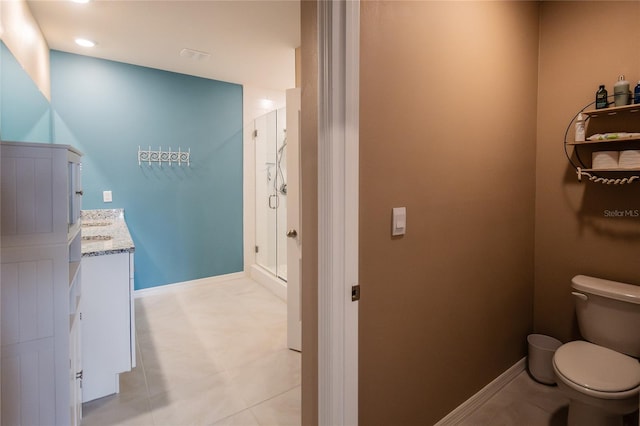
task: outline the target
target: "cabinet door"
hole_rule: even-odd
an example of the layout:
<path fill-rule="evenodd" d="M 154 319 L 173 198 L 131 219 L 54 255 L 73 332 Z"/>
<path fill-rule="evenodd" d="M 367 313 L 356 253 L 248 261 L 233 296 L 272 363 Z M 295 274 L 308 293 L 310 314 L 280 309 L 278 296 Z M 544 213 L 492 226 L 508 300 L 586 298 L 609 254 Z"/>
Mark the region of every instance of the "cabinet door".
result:
<path fill-rule="evenodd" d="M 129 270 L 129 281 L 130 303 L 130 337 L 131 359 L 131 368 L 136 368 L 136 340 L 135 319 L 134 280 L 135 271 L 134 268 L 134 253 L 130 253 L 129 258 L 130 265 Z"/>
<path fill-rule="evenodd" d="M 3 247 L 12 247 L 16 246 L 54 244 L 66 242 L 68 229 L 67 216 L 68 183 L 67 158 L 67 150 L 50 145 L 37 146 L 13 146 L 2 144 L 1 171 L 2 175 L 0 196 L 3 209 L 1 221 Z"/>
<path fill-rule="evenodd" d="M 3 248 L 1 273 L 2 287 L 1 299 L 2 329 L 2 424 L 30 425 L 39 424 L 65 424 L 69 422 L 67 409 L 69 402 L 67 375 L 69 363 L 68 348 L 69 319 L 68 312 L 68 265 L 65 245 L 39 248 Z"/>
<path fill-rule="evenodd" d="M 83 401 L 85 402 L 118 392 L 118 374 L 131 369 L 131 346 L 130 289 L 129 272 L 130 264 L 129 253 L 116 254 L 82 258 L 82 301 L 83 309 L 82 332 L 83 364 Z"/>
<path fill-rule="evenodd" d="M 70 346 L 69 350 L 70 360 L 69 378 L 70 392 L 70 417 L 72 426 L 78 426 L 81 424 L 82 412 L 82 377 L 83 373 L 82 369 L 81 342 L 81 306 L 74 316 L 70 333 Z"/>
<path fill-rule="evenodd" d="M 48 338 L 2 348 L 2 425 L 28 425 L 55 424 L 56 415 L 55 398 L 54 343 L 52 338 Z"/>

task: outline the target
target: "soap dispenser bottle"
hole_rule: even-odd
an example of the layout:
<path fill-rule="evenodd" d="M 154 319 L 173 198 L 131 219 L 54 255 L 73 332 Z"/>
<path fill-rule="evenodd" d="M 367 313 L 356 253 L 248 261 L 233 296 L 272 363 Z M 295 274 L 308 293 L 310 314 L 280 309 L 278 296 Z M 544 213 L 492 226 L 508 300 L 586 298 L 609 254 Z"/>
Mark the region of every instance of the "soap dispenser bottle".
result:
<path fill-rule="evenodd" d="M 624 75 L 620 75 L 617 81 L 614 86 L 614 98 L 615 106 L 623 106 L 628 104 L 629 98 L 629 83 L 625 79 Z"/>

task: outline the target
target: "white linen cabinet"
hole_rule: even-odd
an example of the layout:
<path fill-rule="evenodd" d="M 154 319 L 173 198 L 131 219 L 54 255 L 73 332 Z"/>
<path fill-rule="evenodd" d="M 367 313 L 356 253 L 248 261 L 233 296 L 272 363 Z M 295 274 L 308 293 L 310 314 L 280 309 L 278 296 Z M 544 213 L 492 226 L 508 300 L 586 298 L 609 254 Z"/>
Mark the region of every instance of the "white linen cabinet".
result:
<path fill-rule="evenodd" d="M 81 153 L 66 145 L 1 142 L 1 270 L 0 307 L 1 329 L 1 425 L 79 425 L 81 420 L 81 390 L 82 372 L 80 348 L 81 310 L 81 284 L 80 263 L 81 257 L 80 206 L 82 192 L 80 183 Z"/>

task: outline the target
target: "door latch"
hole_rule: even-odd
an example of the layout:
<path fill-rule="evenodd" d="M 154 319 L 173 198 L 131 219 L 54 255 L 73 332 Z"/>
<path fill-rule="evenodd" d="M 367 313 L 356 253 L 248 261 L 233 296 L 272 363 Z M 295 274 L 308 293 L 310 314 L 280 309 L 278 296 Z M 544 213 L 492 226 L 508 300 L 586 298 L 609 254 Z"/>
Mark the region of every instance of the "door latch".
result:
<path fill-rule="evenodd" d="M 352 297 L 352 301 L 359 301 L 360 299 L 360 285 L 355 285 L 351 287 Z"/>

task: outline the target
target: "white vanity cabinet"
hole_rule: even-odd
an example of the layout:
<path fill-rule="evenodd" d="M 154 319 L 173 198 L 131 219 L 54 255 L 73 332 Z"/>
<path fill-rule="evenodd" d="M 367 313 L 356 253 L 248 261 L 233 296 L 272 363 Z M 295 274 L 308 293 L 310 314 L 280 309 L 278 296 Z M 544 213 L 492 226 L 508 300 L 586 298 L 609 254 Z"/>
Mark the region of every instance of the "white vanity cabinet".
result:
<path fill-rule="evenodd" d="M 131 370 L 135 365 L 135 342 L 133 292 L 133 253 L 121 253 L 82 257 L 84 290 L 83 297 L 83 356 L 84 368 L 83 401 L 87 402 L 104 396 L 119 392 L 119 374 Z"/>
<path fill-rule="evenodd" d="M 79 425 L 81 420 L 81 394 L 82 364 L 80 352 L 82 291 L 81 274 L 81 238 L 78 218 L 80 211 L 80 153 L 69 146 L 62 145 L 1 142 L 1 242 L 2 250 L 0 299 L 1 303 L 1 425 Z"/>

